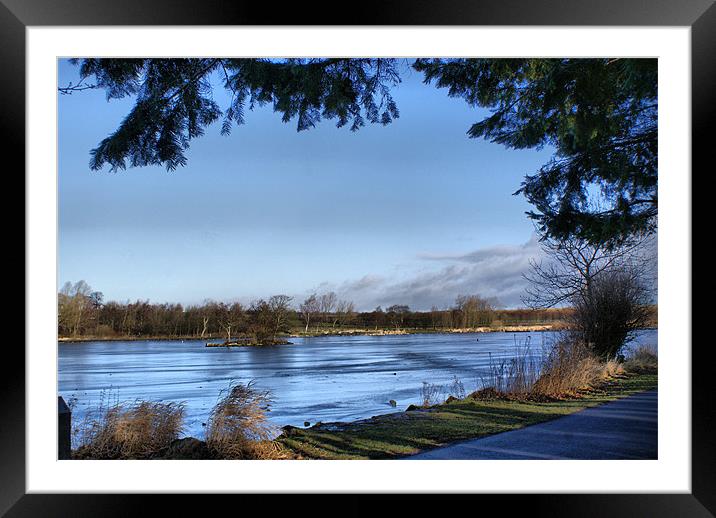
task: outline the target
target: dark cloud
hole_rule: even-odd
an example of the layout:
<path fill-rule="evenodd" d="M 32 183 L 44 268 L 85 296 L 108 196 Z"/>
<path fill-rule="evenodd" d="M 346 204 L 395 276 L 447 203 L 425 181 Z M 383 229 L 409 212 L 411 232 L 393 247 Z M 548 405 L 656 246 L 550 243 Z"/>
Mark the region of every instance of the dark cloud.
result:
<path fill-rule="evenodd" d="M 355 281 L 344 282 L 338 290 L 342 292 L 357 293 L 373 290 L 383 285 L 387 281 L 384 277 L 376 275 L 367 275 Z"/>
<path fill-rule="evenodd" d="M 527 283 L 522 275 L 528 271 L 531 259 L 539 261 L 545 259 L 538 239 L 534 235 L 526 243 L 515 245 L 498 245 L 460 254 L 426 253 L 418 256 L 425 268 L 405 273 L 391 277 L 371 274 L 339 284 L 322 283 L 315 291 L 320 292 L 335 291 L 339 298 L 353 301 L 359 311 L 373 310 L 378 304 L 384 308 L 394 304 L 406 304 L 415 310 L 428 310 L 433 306 L 443 309 L 453 305 L 457 296 L 463 294 L 476 294 L 493 300 L 498 306 L 508 308 L 521 307 Z M 645 275 L 644 279 L 656 295 L 657 236 L 644 242 L 638 251 L 636 260 Z"/>
<path fill-rule="evenodd" d="M 342 299 L 353 301 L 356 309 L 360 311 L 369 311 L 380 305 L 384 308 L 394 304 L 407 304 L 414 310 L 428 310 L 433 306 L 443 309 L 453 305 L 457 296 L 475 294 L 490 299 L 499 307 L 512 308 L 525 306 L 522 301 L 528 284 L 523 275 L 528 272 L 531 259 L 538 261 L 549 260 L 543 253 L 539 240 L 534 234 L 527 242 L 516 245 L 497 245 L 459 254 L 433 253 L 424 253 L 417 256 L 424 268 L 399 272 L 392 276 L 371 274 L 341 283 L 322 283 L 311 291 L 294 297 L 297 302 L 303 301 L 310 293 L 322 293 L 333 291 Z M 658 239 L 656 235 L 644 241 L 635 253 L 634 261 L 643 273 L 643 280 L 656 301 L 657 283 Z"/>
<path fill-rule="evenodd" d="M 500 305 L 507 307 L 520 306 L 525 287 L 524 273 L 529 266 L 529 260 L 540 256 L 539 242 L 534 237 L 527 242 L 519 245 L 503 245 L 485 248 L 463 254 L 423 254 L 419 256 L 430 268 L 426 271 L 418 272 L 404 280 L 396 281 L 377 275 L 367 275 L 355 281 L 348 281 L 334 288 L 340 297 L 353 300 L 359 310 L 368 310 L 380 305 L 384 307 L 394 304 L 406 304 L 416 310 L 429 310 L 433 305 L 443 308 L 453 304 L 456 297 L 461 294 L 476 294 L 497 300 Z"/>

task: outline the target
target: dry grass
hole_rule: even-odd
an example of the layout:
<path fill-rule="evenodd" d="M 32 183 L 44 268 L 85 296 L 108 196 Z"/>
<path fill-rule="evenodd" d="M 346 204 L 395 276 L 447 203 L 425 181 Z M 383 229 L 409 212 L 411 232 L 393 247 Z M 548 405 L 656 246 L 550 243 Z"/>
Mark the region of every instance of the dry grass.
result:
<path fill-rule="evenodd" d="M 603 364 L 604 371 L 603 372 L 603 377 L 607 378 L 611 378 L 625 375 L 625 370 L 623 364 L 615 360 L 609 360 Z"/>
<path fill-rule="evenodd" d="M 650 374 L 658 372 L 658 356 L 655 348 L 647 345 L 642 345 L 634 349 L 624 363 L 623 366 L 626 371 L 638 374 Z"/>
<path fill-rule="evenodd" d="M 610 376 L 609 372 L 616 372 L 616 362 L 601 362 L 591 354 L 584 345 L 566 340 L 560 340 L 555 344 L 545 360 L 539 377 L 536 381 L 531 391 L 534 396 L 552 398 L 557 398 L 574 396 L 593 387 Z"/>
<path fill-rule="evenodd" d="M 523 396 L 529 394 L 539 376 L 542 361 L 531 354 L 529 337 L 524 341 L 516 344 L 516 355 L 508 360 L 504 360 L 498 363 L 494 361 L 490 353 L 489 374 L 480 378 L 478 385 L 483 387 L 478 392 L 483 397 L 490 392 L 489 388 L 496 393 L 508 395 L 512 397 Z"/>
<path fill-rule="evenodd" d="M 440 403 L 444 399 L 445 387 L 437 384 L 433 384 L 423 381 L 421 391 L 421 399 L 423 407 L 429 407 L 432 405 Z"/>
<path fill-rule="evenodd" d="M 460 379 L 454 374 L 452 384 L 450 385 L 449 394 L 457 399 L 463 399 L 466 397 L 466 393 L 464 385 Z"/>
<path fill-rule="evenodd" d="M 253 380 L 245 385 L 240 383 L 230 384 L 227 390 L 223 392 L 212 411 L 207 424 L 206 440 L 207 446 L 221 458 L 230 459 L 269 459 L 286 458 L 281 447 L 271 439 L 276 435 L 274 427 L 269 424 L 266 413 L 272 400 L 269 392 L 256 389 Z"/>
<path fill-rule="evenodd" d="M 183 429 L 184 404 L 137 401 L 132 404 L 120 403 L 105 403 L 104 393 L 98 408 L 87 413 L 86 418 L 74 429 L 75 441 L 78 447 L 74 454 L 76 458 L 107 459 L 137 459 L 146 458 L 162 449 L 178 438 Z"/>
<path fill-rule="evenodd" d="M 87 412 L 84 420 L 75 425 L 73 441 L 76 448 L 72 456 L 78 459 L 129 459 L 172 458 L 172 448 L 180 447 L 176 441 L 183 430 L 184 404 L 151 402 L 138 400 L 131 404 L 120 403 L 102 391 L 98 408 Z M 217 403 L 211 412 L 207 425 L 206 443 L 194 440 L 206 446 L 200 458 L 235 459 L 275 459 L 288 458 L 286 451 L 276 442 L 272 440 L 276 431 L 268 422 L 266 413 L 271 402 L 269 391 L 258 391 L 250 381 L 248 384 L 230 384 L 227 390 L 222 392 Z"/>
<path fill-rule="evenodd" d="M 623 375 L 625 370 L 621 364 L 614 360 L 603 361 L 595 357 L 585 346 L 566 337 L 562 337 L 544 350 L 541 359 L 530 354 L 528 341 L 518 347 L 516 357 L 498 364 L 491 362 L 489 375 L 482 379 L 482 389 L 471 394 L 472 399 L 483 399 L 500 398 L 530 400 L 548 400 L 575 397 L 602 384 L 608 380 Z"/>

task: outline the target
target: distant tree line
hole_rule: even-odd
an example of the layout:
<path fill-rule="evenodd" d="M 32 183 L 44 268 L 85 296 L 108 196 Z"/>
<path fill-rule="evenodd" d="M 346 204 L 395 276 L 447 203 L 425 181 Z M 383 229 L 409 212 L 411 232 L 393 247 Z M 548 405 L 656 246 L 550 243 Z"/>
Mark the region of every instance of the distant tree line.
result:
<path fill-rule="evenodd" d="M 339 299 L 335 293 L 312 294 L 302 302 L 296 304 L 291 296 L 279 295 L 253 301 L 247 307 L 237 302 L 229 303 L 208 300 L 198 306 L 167 303 L 150 303 L 147 299 L 128 302 L 104 301 L 103 293 L 94 290 L 84 281 L 65 284 L 58 294 L 58 334 L 62 337 L 165 337 L 230 338 L 250 335 L 260 342 L 268 342 L 283 334 L 291 332 L 326 332 L 347 328 L 377 330 L 422 329 L 428 330 L 473 328 L 483 326 L 546 323 L 564 320 L 571 309 L 496 309 L 493 302 L 477 295 L 459 295 L 452 307 L 440 309 L 435 307 L 428 311 L 413 311 L 406 305 L 392 305 L 386 308 L 378 307 L 371 311 L 356 311 L 352 301 Z"/>

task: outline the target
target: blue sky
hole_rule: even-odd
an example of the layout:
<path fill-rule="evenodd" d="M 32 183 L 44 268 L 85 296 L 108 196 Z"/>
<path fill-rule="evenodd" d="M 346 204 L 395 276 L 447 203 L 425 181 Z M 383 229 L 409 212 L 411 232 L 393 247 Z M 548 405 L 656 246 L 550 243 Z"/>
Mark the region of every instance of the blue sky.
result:
<path fill-rule="evenodd" d="M 504 306 L 517 306 L 524 287 L 521 275 L 529 259 L 538 253 L 531 223 L 523 213 L 530 208 L 522 196 L 512 196 L 523 178 L 548 160 L 550 150 L 517 151 L 466 136 L 467 128 L 487 114 L 422 83 L 421 76 L 404 65 L 403 81 L 394 93 L 401 117 L 388 126 L 369 125 L 355 133 L 326 120 L 311 130 L 297 133 L 295 121 L 284 124 L 269 106 L 248 112 L 244 126 L 235 127 L 230 137 L 220 136 L 220 123 L 210 126 L 204 136 L 191 142 L 187 166 L 170 173 L 160 167 L 137 168 L 115 173 L 89 170 L 89 151 L 114 129 L 132 106 L 133 99 L 107 101 L 103 91 L 89 90 L 59 97 L 59 284 L 84 279 L 107 300 L 148 299 L 153 302 L 201 303 L 204 299 L 248 301 L 282 292 L 301 300 L 312 291 L 333 290 L 362 309 L 402 302 L 416 309 L 447 306 L 462 292 L 497 297 Z M 59 62 L 59 85 L 78 81 L 76 66 Z M 229 101 L 221 86 L 213 94 L 222 107 Z"/>

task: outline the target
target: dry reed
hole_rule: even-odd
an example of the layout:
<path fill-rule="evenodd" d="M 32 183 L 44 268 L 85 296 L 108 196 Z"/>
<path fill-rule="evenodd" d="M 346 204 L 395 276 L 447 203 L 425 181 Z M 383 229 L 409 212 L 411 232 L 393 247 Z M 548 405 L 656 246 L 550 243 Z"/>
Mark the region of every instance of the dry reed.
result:
<path fill-rule="evenodd" d="M 567 340 L 558 340 L 545 359 L 540 375 L 532 388 L 532 395 L 553 398 L 575 396 L 583 391 L 588 390 L 605 378 L 606 367 L 604 363 L 595 358 L 586 347 L 579 343 Z"/>
<path fill-rule="evenodd" d="M 494 363 L 491 356 L 488 376 L 482 378 L 482 388 L 470 395 L 477 399 L 488 399 L 498 397 L 513 399 L 533 399 L 537 400 L 574 397 L 597 386 L 610 379 L 624 374 L 625 370 L 622 364 L 614 360 L 603 361 L 595 357 L 587 347 L 566 335 L 561 337 L 544 348 L 541 359 L 530 353 L 529 340 L 517 346 L 517 353 L 515 357 L 500 363 Z"/>
<path fill-rule="evenodd" d="M 658 370 L 658 356 L 656 350 L 653 346 L 645 345 L 641 345 L 633 349 L 624 363 L 623 366 L 625 370 L 636 374 L 651 373 L 656 373 Z"/>
<path fill-rule="evenodd" d="M 227 390 L 223 391 L 218 402 L 211 412 L 207 426 L 206 440 L 208 447 L 218 454 L 219 458 L 234 459 L 267 459 L 284 458 L 284 453 L 278 444 L 271 440 L 275 433 L 274 427 L 269 424 L 266 414 L 272 401 L 270 392 L 256 389 L 252 380 L 245 385 L 240 383 L 230 384 Z"/>
<path fill-rule="evenodd" d="M 530 340 L 528 336 L 525 341 L 519 344 L 515 338 L 515 357 L 497 363 L 490 352 L 490 361 L 487 375 L 481 377 L 482 390 L 493 389 L 496 393 L 507 394 L 513 396 L 529 394 L 540 373 L 541 363 L 540 359 L 532 355 L 530 348 Z M 482 395 L 489 393 L 489 392 L 482 392 Z"/>
<path fill-rule="evenodd" d="M 422 384 L 421 393 L 422 407 L 428 407 L 441 402 L 442 401 L 445 389 L 443 385 L 433 384 L 424 381 Z"/>
<path fill-rule="evenodd" d="M 466 392 L 463 384 L 461 380 L 454 374 L 452 383 L 449 390 L 449 394 L 454 397 L 458 399 L 464 399 L 466 396 Z"/>
<path fill-rule="evenodd" d="M 107 403 L 103 393 L 98 408 L 87 413 L 85 419 L 78 424 L 74 431 L 74 442 L 79 446 L 73 455 L 77 458 L 106 459 L 137 459 L 146 458 L 166 447 L 179 436 L 183 429 L 184 405 L 180 403 L 167 403 L 143 401 L 138 400 L 131 404 L 121 403 Z"/>

